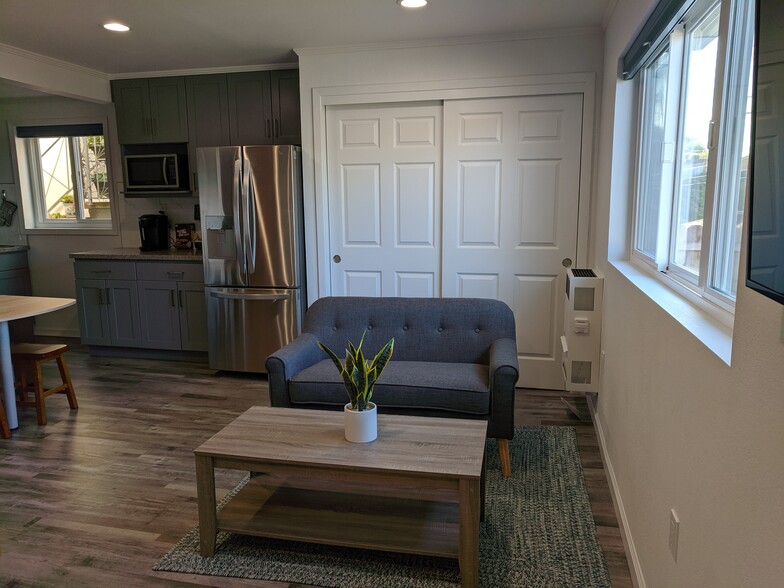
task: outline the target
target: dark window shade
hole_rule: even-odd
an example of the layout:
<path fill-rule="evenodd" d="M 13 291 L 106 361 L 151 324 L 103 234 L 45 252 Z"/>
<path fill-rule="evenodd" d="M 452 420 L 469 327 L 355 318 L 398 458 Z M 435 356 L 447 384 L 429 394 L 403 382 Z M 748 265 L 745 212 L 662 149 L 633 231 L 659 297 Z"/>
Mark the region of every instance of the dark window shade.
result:
<path fill-rule="evenodd" d="M 670 33 L 678 22 L 691 7 L 695 0 L 660 0 L 638 34 L 632 42 L 629 48 L 622 58 L 622 77 L 627 80 L 632 79 L 657 49 L 666 36 Z"/>
<path fill-rule="evenodd" d="M 66 137 L 77 137 L 103 135 L 103 125 L 99 123 L 92 123 L 88 124 L 43 125 L 29 126 L 22 126 L 16 127 L 16 136 L 20 138 Z"/>

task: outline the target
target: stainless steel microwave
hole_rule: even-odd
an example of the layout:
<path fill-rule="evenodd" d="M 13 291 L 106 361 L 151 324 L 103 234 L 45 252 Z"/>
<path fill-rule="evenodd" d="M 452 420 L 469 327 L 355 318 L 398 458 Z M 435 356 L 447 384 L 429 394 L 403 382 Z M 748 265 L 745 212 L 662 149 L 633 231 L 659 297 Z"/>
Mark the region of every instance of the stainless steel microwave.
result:
<path fill-rule="evenodd" d="M 186 189 L 181 180 L 181 168 L 178 155 L 174 153 L 167 153 L 163 154 L 147 154 L 125 155 L 124 160 L 125 184 L 126 190 L 145 191 L 158 191 L 181 190 Z"/>

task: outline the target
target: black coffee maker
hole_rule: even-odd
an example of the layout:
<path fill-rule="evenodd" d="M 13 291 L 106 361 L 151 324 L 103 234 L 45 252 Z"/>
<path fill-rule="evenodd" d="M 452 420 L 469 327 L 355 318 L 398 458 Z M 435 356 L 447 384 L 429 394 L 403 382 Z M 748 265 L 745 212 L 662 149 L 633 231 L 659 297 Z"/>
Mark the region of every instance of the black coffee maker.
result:
<path fill-rule="evenodd" d="M 169 236 L 168 231 L 169 225 L 167 216 L 160 214 L 147 214 L 139 217 L 139 225 L 141 237 L 141 251 L 165 250 L 169 248 Z"/>

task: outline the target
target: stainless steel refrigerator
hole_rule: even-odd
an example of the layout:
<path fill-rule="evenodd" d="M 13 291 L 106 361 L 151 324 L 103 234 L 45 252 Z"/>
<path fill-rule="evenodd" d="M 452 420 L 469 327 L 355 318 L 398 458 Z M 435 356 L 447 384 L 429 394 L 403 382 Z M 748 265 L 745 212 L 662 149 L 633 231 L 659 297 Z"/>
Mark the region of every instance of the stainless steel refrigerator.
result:
<path fill-rule="evenodd" d="M 209 334 L 209 364 L 212 369 L 266 373 L 264 363 L 267 356 L 293 339 L 300 331 L 306 300 L 304 289 L 304 235 L 302 205 L 300 148 L 295 146 L 237 146 L 231 147 L 198 148 L 197 153 L 198 179 Z"/>

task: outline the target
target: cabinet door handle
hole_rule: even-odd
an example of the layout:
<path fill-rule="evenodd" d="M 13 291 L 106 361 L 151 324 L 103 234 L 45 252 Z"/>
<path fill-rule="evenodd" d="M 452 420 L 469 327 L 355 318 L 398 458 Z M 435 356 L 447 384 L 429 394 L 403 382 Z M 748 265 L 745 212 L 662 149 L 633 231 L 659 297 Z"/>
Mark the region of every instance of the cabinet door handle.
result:
<path fill-rule="evenodd" d="M 280 135 L 280 126 L 279 119 L 275 118 L 274 121 L 274 131 L 275 137 L 279 137 Z"/>
<path fill-rule="evenodd" d="M 183 278 L 184 276 L 184 271 L 172 272 L 174 271 L 170 271 L 166 272 L 169 277 L 174 279 L 179 278 Z"/>
<path fill-rule="evenodd" d="M 110 288 L 107 288 L 105 289 L 106 293 L 106 305 L 111 305 L 111 295 Z"/>
<path fill-rule="evenodd" d="M 175 298 L 175 294 L 174 290 L 170 290 L 170 299 L 171 305 L 172 307 L 176 307 Z"/>
<path fill-rule="evenodd" d="M 265 135 L 266 137 L 270 137 L 270 119 L 266 119 L 265 124 L 266 128 Z"/>
<path fill-rule="evenodd" d="M 106 292 L 104 288 L 100 288 L 98 291 L 99 297 L 99 305 L 105 305 L 106 303 Z"/>
<path fill-rule="evenodd" d="M 106 270 L 93 270 L 92 274 L 107 274 L 111 273 L 112 270 L 104 269 Z"/>
<path fill-rule="evenodd" d="M 179 307 L 182 308 L 183 308 L 184 304 L 183 306 L 182 290 L 179 290 L 178 293 L 178 297 Z"/>

